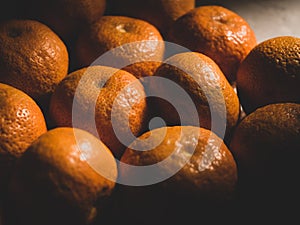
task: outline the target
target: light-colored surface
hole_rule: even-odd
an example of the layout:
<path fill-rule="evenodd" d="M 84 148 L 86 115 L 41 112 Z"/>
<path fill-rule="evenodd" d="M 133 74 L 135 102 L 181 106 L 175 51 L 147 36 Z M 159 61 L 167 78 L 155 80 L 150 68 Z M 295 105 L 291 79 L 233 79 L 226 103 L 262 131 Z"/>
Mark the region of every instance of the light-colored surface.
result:
<path fill-rule="evenodd" d="M 250 25 L 254 31 L 256 35 L 258 43 L 272 37 L 288 35 L 300 37 L 300 0 L 252 0 L 247 1 L 243 0 L 209 0 L 196 0 L 196 6 L 205 5 L 220 5 L 225 7 L 237 13 L 245 19 Z"/>

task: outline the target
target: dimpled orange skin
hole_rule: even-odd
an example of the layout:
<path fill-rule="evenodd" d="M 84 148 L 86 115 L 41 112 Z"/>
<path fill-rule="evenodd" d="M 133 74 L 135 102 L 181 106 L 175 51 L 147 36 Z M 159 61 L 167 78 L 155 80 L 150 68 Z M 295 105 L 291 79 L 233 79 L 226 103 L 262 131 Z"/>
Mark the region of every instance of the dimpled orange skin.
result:
<path fill-rule="evenodd" d="M 257 45 L 249 54 L 242 63 L 237 74 L 237 88 L 239 97 L 242 105 L 247 113 L 253 112 L 257 108 L 271 103 L 290 102 L 300 103 L 300 94 L 299 90 L 300 80 L 300 38 L 289 36 L 281 36 L 269 39 Z"/>
<path fill-rule="evenodd" d="M 112 126 L 112 116 L 115 120 L 114 127 L 118 129 L 126 140 L 130 139 L 127 132 L 131 131 L 133 135 L 139 135 L 144 129 L 147 110 L 144 88 L 140 82 L 131 74 L 125 71 L 103 66 L 92 66 L 90 67 L 81 69 L 73 72 L 66 77 L 60 84 L 52 96 L 50 106 L 50 114 L 57 126 L 78 126 L 83 129 L 87 130 L 98 136 L 111 149 L 115 156 L 120 157 L 126 147 L 119 141 Z M 76 123 L 72 119 L 72 106 L 76 90 L 78 91 L 80 98 L 76 100 L 79 104 L 78 112 L 73 113 Z M 93 128 L 93 124 L 96 124 L 98 134 Z M 79 81 L 85 82 L 78 88 Z M 112 113 L 113 103 L 114 107 L 115 113 Z"/>
<path fill-rule="evenodd" d="M 176 20 L 170 30 L 167 40 L 174 42 L 191 50 L 203 53 L 213 59 L 219 66 L 230 82 L 234 82 L 236 79 L 236 73 L 241 62 L 255 45 L 257 44 L 255 33 L 247 22 L 241 16 L 230 10 L 221 6 L 210 5 L 208 6 L 202 6 L 195 8 Z"/>
<path fill-rule="evenodd" d="M 7 177 L 14 164 L 15 160 L 23 155 L 27 148 L 34 140 L 47 131 L 45 120 L 43 115 L 40 109 L 33 99 L 23 92 L 11 86 L 0 83 L 0 166 L 1 188 L 3 188 L 6 182 L 5 176 Z"/>
<path fill-rule="evenodd" d="M 166 34 L 169 28 L 174 21 L 181 16 L 190 10 L 195 9 L 195 0 L 147 0 L 143 1 L 137 0 L 131 0 L 127 1 L 119 0 L 109 0 L 108 3 L 110 7 L 108 10 L 110 14 L 117 15 L 122 15 L 141 19 L 147 21 L 157 27 L 162 34 Z"/>
<path fill-rule="evenodd" d="M 15 215 L 20 216 L 20 223 L 25 224 L 90 224 L 101 211 L 101 207 L 104 207 L 106 203 L 106 198 L 110 196 L 115 186 L 115 181 L 117 177 L 117 168 L 115 159 L 108 148 L 94 136 L 87 132 L 79 129 L 67 128 L 63 127 L 53 129 L 38 138 L 28 149 L 28 150 L 18 163 L 10 185 L 9 200 Z M 106 171 L 105 176 L 93 169 L 92 164 L 104 168 L 100 171 Z"/>
<path fill-rule="evenodd" d="M 230 148 L 239 166 L 242 179 L 249 184 L 255 179 L 261 181 L 267 182 L 272 179 L 276 182 L 276 186 L 284 185 L 283 180 L 290 182 L 295 181 L 294 176 L 298 175 L 298 167 L 300 143 L 300 135 L 299 131 L 300 123 L 300 104 L 292 103 L 277 103 L 275 104 L 270 104 L 259 108 L 244 118 L 237 127 L 230 143 Z M 257 185 L 258 187 L 264 183 L 262 182 L 254 182 L 250 185 Z M 287 182 L 285 187 L 291 187 Z M 247 176 L 252 179 L 245 180 Z M 284 178 L 292 178 L 289 180 Z"/>
<path fill-rule="evenodd" d="M 59 37 L 49 28 L 45 25 L 37 21 L 29 20 L 10 20 L 1 24 L 0 29 L 0 47 L 1 51 L 0 60 L 0 82 L 9 84 L 25 92 L 39 103 L 43 104 L 44 101 L 47 101 L 57 85 L 67 74 L 68 70 L 68 53 L 65 45 Z"/>
<path fill-rule="evenodd" d="M 122 200 L 119 204 L 125 206 L 126 214 L 135 218 L 143 218 L 151 210 L 153 217 L 145 220 L 164 221 L 162 220 L 177 222 L 178 217 L 187 221 L 190 217 L 195 218 L 191 215 L 197 204 L 196 211 L 201 213 L 201 219 L 203 222 L 208 214 L 221 216 L 218 212 L 219 203 L 224 201 L 229 204 L 229 200 L 235 195 L 237 179 L 237 169 L 235 161 L 231 153 L 222 140 L 210 131 L 203 128 L 188 126 L 176 126 L 172 127 L 163 127 L 145 133 L 139 137 L 143 142 L 141 145 L 134 142 L 127 148 L 120 161 L 135 166 L 157 165 L 161 172 L 158 176 L 170 171 L 179 165 L 180 170 L 170 178 L 149 186 L 134 187 L 126 186 L 121 186 Z M 132 176 L 137 176 L 134 170 L 129 170 L 120 165 L 119 170 L 120 180 L 131 179 Z M 155 163 L 163 161 L 173 153 L 169 164 L 160 166 Z M 135 151 L 132 147 L 140 149 L 151 149 L 144 151 Z M 141 210 L 140 204 L 144 206 Z M 189 161 L 184 165 L 185 160 Z M 149 137 L 154 138 L 148 140 Z"/>
<path fill-rule="evenodd" d="M 105 61 L 105 65 L 115 67 L 121 69 L 121 64 L 125 63 L 126 68 L 122 68 L 138 77 L 151 76 L 159 65 L 163 58 L 164 50 L 164 45 L 162 37 L 157 28 L 145 21 L 133 18 L 121 16 L 104 16 L 91 25 L 80 34 L 76 46 L 76 53 L 78 61 L 78 67 L 88 66 L 105 53 L 115 48 L 120 47 L 116 52 L 112 52 L 111 59 Z M 149 41 L 147 45 L 145 41 Z"/>
<path fill-rule="evenodd" d="M 218 123 L 226 129 L 226 135 L 228 138 L 239 118 L 240 107 L 237 95 L 216 63 L 211 59 L 205 55 L 195 52 L 189 52 L 185 53 L 179 53 L 165 60 L 165 63 L 159 67 L 154 76 L 157 76 L 169 79 L 179 85 L 190 96 L 194 103 L 198 113 L 200 127 L 211 129 L 212 124 L 211 109 L 214 109 L 215 118 L 222 119 L 227 124 L 221 124 L 222 120 Z M 165 102 L 157 101 L 156 109 L 159 111 L 159 115 L 166 120 L 167 124 L 176 125 L 187 123 L 191 125 L 193 122 L 192 114 L 187 118 L 191 121 L 180 121 L 180 119 L 172 108 Z M 175 97 L 172 91 L 156 82 L 153 82 L 150 86 L 151 90 L 158 96 L 162 96 L 166 95 Z M 180 96 L 176 96 L 177 100 L 187 113 L 190 107 L 185 101 L 180 99 Z M 215 133 L 222 135 L 222 131 L 214 130 Z"/>

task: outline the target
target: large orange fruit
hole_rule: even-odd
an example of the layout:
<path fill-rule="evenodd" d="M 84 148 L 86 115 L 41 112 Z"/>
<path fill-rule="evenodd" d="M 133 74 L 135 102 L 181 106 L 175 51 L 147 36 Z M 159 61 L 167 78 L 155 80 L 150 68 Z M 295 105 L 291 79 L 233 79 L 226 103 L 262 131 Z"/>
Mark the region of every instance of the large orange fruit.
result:
<path fill-rule="evenodd" d="M 146 107 L 145 93 L 142 84 L 131 74 L 125 71 L 103 66 L 92 66 L 90 67 L 81 69 L 73 72 L 66 77 L 59 85 L 52 96 L 50 106 L 50 114 L 57 126 L 76 126 L 89 131 L 95 135 L 99 135 L 100 139 L 112 150 L 116 157 L 120 157 L 126 147 L 126 143 L 130 143 L 133 139 L 143 131 L 147 112 Z M 119 138 L 126 142 L 124 146 Z M 118 133 L 121 137 L 116 136 L 116 130 Z"/>
<path fill-rule="evenodd" d="M 216 63 L 212 59 L 207 56 L 197 52 L 186 52 L 174 55 L 165 60 L 163 64 L 157 70 L 154 76 L 168 79 L 178 85 L 191 98 L 192 102 L 187 101 L 186 97 L 178 92 L 171 86 L 159 80 L 154 79 L 150 83 L 150 90 L 157 96 L 163 98 L 167 101 L 162 101 L 158 98 L 153 101 L 152 107 L 158 111 L 158 115 L 164 119 L 168 125 L 194 125 L 203 127 L 209 129 L 213 128 L 215 133 L 222 136 L 222 127 L 225 131 L 228 138 L 232 130 L 238 121 L 240 109 L 239 100 L 234 90 Z M 176 104 L 178 108 L 185 110 L 179 116 L 176 112 Z M 192 113 L 195 106 L 197 114 Z M 167 102 L 170 98 L 172 102 Z"/>
<path fill-rule="evenodd" d="M 40 109 L 33 99 L 23 92 L 11 86 L 0 83 L 0 188 L 1 190 L 6 187 L 7 181 L 16 160 L 18 158 L 22 156 L 28 147 L 34 140 L 47 131 L 45 120 L 43 115 Z"/>
<path fill-rule="evenodd" d="M 230 82 L 234 82 L 236 79 L 236 73 L 241 62 L 256 44 L 256 37 L 254 32 L 246 20 L 236 13 L 224 7 L 215 5 L 208 5 L 206 6 L 200 6 L 188 12 L 176 20 L 169 32 L 168 39 L 193 51 L 201 52 L 214 60 L 220 67 L 223 72 Z"/>
<path fill-rule="evenodd" d="M 290 102 L 295 102 L 300 103 L 300 93 L 299 89 L 300 81 L 300 38 L 289 36 L 279 36 L 264 41 L 258 44 L 248 55 L 242 63 L 237 74 L 237 88 L 239 97 L 244 109 L 247 113 L 253 112 L 257 108 L 271 103 Z"/>
<path fill-rule="evenodd" d="M 10 184 L 8 203 L 13 219 L 17 220 L 17 224 L 42 224 L 77 225 L 90 224 L 106 205 L 107 199 L 111 194 L 114 189 L 117 176 L 117 169 L 116 162 L 110 150 L 98 139 L 89 133 L 80 129 L 66 128 L 55 128 L 42 135 L 31 145 L 23 156 L 19 159 Z"/>
<path fill-rule="evenodd" d="M 300 198 L 298 177 L 299 173 L 300 141 L 300 104 L 292 103 L 277 103 L 267 105 L 259 108 L 245 117 L 237 127 L 230 144 L 230 148 L 237 163 L 239 175 L 241 195 L 244 209 L 244 213 L 254 215 L 258 212 L 263 212 L 267 211 L 273 213 L 269 214 L 262 213 L 263 218 L 277 218 L 278 215 L 286 215 L 296 216 L 293 213 L 295 209 L 292 203 L 298 202 Z"/>
<path fill-rule="evenodd" d="M 122 16 L 103 16 L 80 34 L 77 43 L 76 52 L 78 60 L 78 67 L 88 66 L 93 63 L 103 65 L 110 66 L 126 70 L 139 78 L 152 75 L 163 59 L 164 51 L 164 45 L 162 37 L 156 27 L 145 21 L 138 19 Z M 106 58 L 102 57 L 106 52 Z M 94 60 L 100 58 L 99 62 Z"/>
<path fill-rule="evenodd" d="M 37 21 L 29 20 L 10 20 L 0 24 L 0 47 L 1 51 L 0 58 L 0 82 L 2 82 L 13 86 L 23 91 L 37 101 L 43 110 L 47 108 L 47 104 L 50 96 L 58 84 L 68 73 L 68 52 L 64 43 L 49 27 Z"/>
<path fill-rule="evenodd" d="M 147 21 L 157 27 L 162 34 L 165 35 L 172 24 L 175 20 L 187 12 L 195 8 L 195 0 L 147 0 L 143 1 L 137 0 L 108 0 L 108 14 L 113 15 L 120 15 L 132 17 L 141 19 Z"/>
<path fill-rule="evenodd" d="M 225 221 L 228 211 L 231 207 L 236 194 L 237 174 L 237 169 L 235 161 L 231 153 L 222 140 L 212 132 L 203 128 L 188 126 L 176 126 L 172 127 L 163 127 L 152 130 L 143 134 L 127 148 L 120 161 L 134 167 L 129 169 L 126 165 L 119 164 L 119 180 L 124 184 L 119 186 L 119 193 L 121 197 L 117 203 L 123 210 L 122 217 L 125 221 L 127 219 L 134 224 L 182 224 L 182 222 L 191 222 L 200 217 L 202 222 L 213 222 L 221 218 Z M 138 171 L 138 167 L 143 169 Z M 161 180 L 160 177 L 166 177 Z"/>

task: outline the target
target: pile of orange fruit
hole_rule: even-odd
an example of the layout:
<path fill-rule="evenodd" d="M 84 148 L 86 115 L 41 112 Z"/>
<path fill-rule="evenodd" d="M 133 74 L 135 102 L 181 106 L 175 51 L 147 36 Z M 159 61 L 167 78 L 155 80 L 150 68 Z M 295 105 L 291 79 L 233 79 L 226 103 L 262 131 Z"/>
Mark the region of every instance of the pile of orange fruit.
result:
<path fill-rule="evenodd" d="M 27 0 L 12 0 L 0 8 L 0 225 L 112 225 L 116 224 L 147 225 L 202 223 L 227 223 L 242 224 L 246 221 L 252 222 L 297 219 L 297 206 L 299 202 L 300 116 L 300 37 L 290 36 L 279 36 L 258 42 L 254 31 L 246 20 L 235 12 L 221 5 L 196 5 L 194 0 Z"/>

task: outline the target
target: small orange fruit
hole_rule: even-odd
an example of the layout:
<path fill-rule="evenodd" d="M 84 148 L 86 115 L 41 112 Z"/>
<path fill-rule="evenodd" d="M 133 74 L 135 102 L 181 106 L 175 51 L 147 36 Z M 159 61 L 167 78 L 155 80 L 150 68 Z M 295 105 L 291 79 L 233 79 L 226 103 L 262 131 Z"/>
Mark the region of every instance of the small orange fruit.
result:
<path fill-rule="evenodd" d="M 157 28 L 145 21 L 133 18 L 121 16 L 103 16 L 79 35 L 76 49 L 78 61 L 78 67 L 88 66 L 93 63 L 102 65 L 115 67 L 120 69 L 122 68 L 139 78 L 152 75 L 163 59 L 164 51 L 164 45 L 162 37 Z M 108 52 L 106 60 L 98 62 L 94 60 Z"/>
<path fill-rule="evenodd" d="M 147 112 L 144 88 L 137 78 L 125 71 L 103 66 L 90 66 L 92 67 L 83 68 L 73 72 L 66 77 L 59 85 L 52 96 L 50 104 L 50 114 L 54 122 L 58 126 L 75 126 L 89 131 L 100 138 L 113 152 L 115 156 L 120 157 L 126 147 L 119 139 L 115 132 L 119 130 L 119 134 L 124 141 L 129 143 L 145 129 L 144 126 Z"/>
<path fill-rule="evenodd" d="M 40 109 L 33 99 L 23 92 L 11 86 L 0 83 L 0 183 L 0 189 L 5 188 L 11 170 L 14 165 L 16 159 L 22 156 L 28 147 L 34 140 L 47 131 L 45 120 L 43 115 Z"/>
<path fill-rule="evenodd" d="M 26 152 L 19 160 L 14 171 L 10 184 L 9 196 L 8 200 L 11 213 L 18 220 L 18 224 L 42 224 L 77 225 L 90 224 L 105 205 L 109 197 L 114 189 L 117 176 L 117 167 L 116 162 L 110 150 L 98 139 L 89 133 L 80 129 L 66 128 L 55 128 L 42 135 L 34 142 L 31 145 Z"/>
<path fill-rule="evenodd" d="M 68 69 L 68 53 L 65 45 L 61 39 L 49 28 L 45 25 L 37 21 L 29 20 L 8 20 L 10 21 L 3 22 L 0 27 L 0 47 L 1 51 L 0 60 L 0 82 L 8 84 L 17 88 L 23 91 L 34 99 L 42 108 L 42 110 L 46 110 L 48 101 L 50 96 L 60 81 L 67 75 Z"/>
<path fill-rule="evenodd" d="M 248 55 L 242 63 L 237 74 L 237 88 L 239 97 L 244 109 L 248 113 L 252 112 L 257 108 L 272 103 L 293 102 L 300 103 L 300 93 L 299 89 L 300 83 L 300 38 L 289 36 L 279 36 L 264 41 L 257 45 Z"/>
<path fill-rule="evenodd" d="M 212 129 L 212 122 L 217 122 L 213 128 L 215 133 L 222 136 L 222 126 L 226 132 L 227 138 L 238 121 L 240 109 L 239 100 L 234 90 L 216 63 L 212 59 L 205 55 L 197 52 L 186 52 L 173 55 L 165 60 L 163 64 L 157 70 L 154 77 L 160 77 L 168 79 L 181 87 L 185 91 L 191 99 L 193 103 L 186 101 L 185 96 L 175 91 L 174 94 L 174 88 L 154 79 L 150 84 L 150 90 L 156 96 L 164 98 L 173 99 L 172 102 L 162 101 L 158 99 L 154 101 L 153 106 L 158 112 L 159 116 L 163 118 L 168 125 L 194 125 L 203 127 L 208 129 Z M 175 104 L 185 111 L 178 116 L 176 112 Z M 197 114 L 191 114 L 193 107 L 197 109 Z M 183 117 L 179 118 L 184 114 L 186 119 L 182 122 Z"/>
<path fill-rule="evenodd" d="M 278 103 L 267 105 L 259 108 L 245 117 L 239 124 L 235 131 L 230 144 L 230 148 L 236 160 L 239 171 L 239 179 L 246 196 L 260 201 L 278 209 L 284 209 L 287 205 L 280 202 L 283 200 L 289 203 L 289 200 L 299 197 L 299 183 L 297 178 L 299 174 L 300 142 L 300 104 L 292 103 Z"/>
<path fill-rule="evenodd" d="M 212 58 L 219 66 L 229 81 L 233 83 L 236 79 L 236 73 L 241 62 L 256 44 L 256 37 L 254 32 L 248 23 L 238 14 L 224 7 L 215 5 L 209 5 L 205 6 L 200 6 L 188 12 L 176 20 L 169 32 L 168 39 L 193 51 L 200 52 Z"/>
<path fill-rule="evenodd" d="M 216 215 L 222 217 L 224 212 L 228 209 L 235 197 L 237 178 L 237 169 L 235 161 L 231 153 L 222 140 L 212 132 L 203 128 L 188 126 L 176 126 L 172 127 L 163 127 L 152 130 L 143 134 L 127 148 L 122 157 L 121 162 L 135 167 L 129 168 L 120 163 L 119 168 L 119 180 L 125 184 L 128 180 L 137 186 L 121 185 L 119 188 L 120 200 L 118 204 L 124 211 L 124 219 L 128 218 L 132 223 L 138 221 L 142 224 L 182 224 L 177 221 L 193 222 L 195 218 L 194 213 L 204 221 L 207 219 L 214 221 Z M 143 181 L 147 182 L 151 180 L 155 182 L 140 186 L 138 182 Z M 144 169 L 145 173 L 138 172 L 136 167 Z M 156 181 L 157 178 L 166 176 L 166 179 Z M 152 167 L 152 173 L 146 170 Z M 151 212 L 151 217 L 147 216 Z"/>
<path fill-rule="evenodd" d="M 140 19 L 147 21 L 157 27 L 164 36 L 173 22 L 178 18 L 187 12 L 195 8 L 195 0 L 147 0 L 143 1 L 137 0 L 108 0 L 108 13 L 111 15 L 118 15 L 132 17 Z"/>

